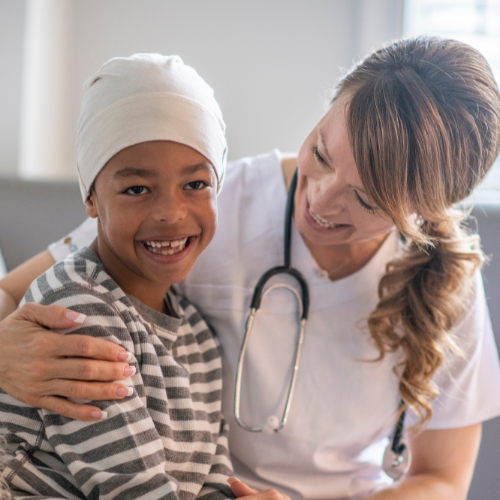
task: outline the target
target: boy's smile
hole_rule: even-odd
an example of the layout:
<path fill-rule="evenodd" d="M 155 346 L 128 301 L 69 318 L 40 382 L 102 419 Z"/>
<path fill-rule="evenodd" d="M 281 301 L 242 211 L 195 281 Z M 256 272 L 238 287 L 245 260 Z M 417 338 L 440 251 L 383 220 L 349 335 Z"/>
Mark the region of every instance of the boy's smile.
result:
<path fill-rule="evenodd" d="M 170 141 L 151 141 L 134 145 L 121 151 L 111 158 L 99 174 L 86 204 L 89 215 L 98 218 L 98 237 L 92 246 L 99 256 L 107 271 L 122 289 L 156 310 L 163 310 L 163 299 L 170 286 L 184 279 L 199 255 L 211 240 L 215 232 L 217 217 L 216 204 L 217 180 L 213 167 L 205 157 L 188 146 Z"/>

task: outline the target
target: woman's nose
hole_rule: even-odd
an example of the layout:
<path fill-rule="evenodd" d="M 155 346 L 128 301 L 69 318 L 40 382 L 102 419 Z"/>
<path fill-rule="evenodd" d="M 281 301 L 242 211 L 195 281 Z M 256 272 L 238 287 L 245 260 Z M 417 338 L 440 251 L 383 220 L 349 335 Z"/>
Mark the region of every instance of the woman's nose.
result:
<path fill-rule="evenodd" d="M 310 206 L 313 211 L 321 215 L 335 215 L 343 211 L 343 200 L 342 191 L 334 181 L 329 183 L 318 183 L 317 187 L 309 201 Z"/>

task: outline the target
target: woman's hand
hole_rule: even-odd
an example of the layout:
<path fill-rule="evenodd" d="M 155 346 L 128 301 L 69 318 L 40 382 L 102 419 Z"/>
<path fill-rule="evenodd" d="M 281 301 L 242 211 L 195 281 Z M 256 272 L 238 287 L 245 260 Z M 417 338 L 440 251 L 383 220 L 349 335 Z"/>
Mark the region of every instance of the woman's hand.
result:
<path fill-rule="evenodd" d="M 230 484 L 232 493 L 238 498 L 244 497 L 254 500 L 290 500 L 290 497 L 275 490 L 271 489 L 260 492 L 259 491 L 249 487 L 237 479 L 235 478 L 230 478 L 226 481 Z"/>
<path fill-rule="evenodd" d="M 99 383 L 94 381 L 106 381 L 127 379 L 132 370 L 126 362 L 129 354 L 120 346 L 103 340 L 80 335 L 62 335 L 48 331 L 45 327 L 55 329 L 68 329 L 81 322 L 82 315 L 55 305 L 45 306 L 29 302 L 0 322 L 0 387 L 11 396 L 31 406 L 48 409 L 67 417 L 86 421 L 101 419 L 101 410 L 97 407 L 72 403 L 64 398 L 73 398 L 87 400 L 101 400 L 120 399 L 126 396 L 127 390 L 125 386 L 117 383 Z"/>

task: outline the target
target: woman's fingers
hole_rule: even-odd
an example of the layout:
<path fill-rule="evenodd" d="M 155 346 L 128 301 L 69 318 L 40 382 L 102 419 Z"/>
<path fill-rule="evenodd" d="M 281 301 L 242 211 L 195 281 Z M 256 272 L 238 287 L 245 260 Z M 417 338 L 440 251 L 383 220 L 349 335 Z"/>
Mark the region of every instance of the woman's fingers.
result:
<path fill-rule="evenodd" d="M 48 328 L 59 329 L 66 329 L 82 323 L 86 316 L 63 308 L 57 305 L 42 306 L 42 305 L 35 303 L 26 303 L 17 311 L 12 315 L 17 319 L 32 322 Z"/>
<path fill-rule="evenodd" d="M 126 363 L 118 362 L 112 362 L 83 358 L 63 358 L 59 360 L 57 364 L 41 361 L 37 367 L 39 376 L 44 380 L 57 379 L 69 379 L 79 381 L 99 381 L 103 382 L 123 380 L 135 373 L 135 369 Z"/>
<path fill-rule="evenodd" d="M 248 500 L 290 500 L 290 497 L 274 489 L 270 489 L 260 492 L 247 486 L 236 478 L 230 478 L 227 480 L 230 485 L 233 493 L 237 498 L 242 498 L 244 497 Z"/>
<path fill-rule="evenodd" d="M 127 361 L 128 355 L 124 348 L 111 342 L 86 336 L 73 335 L 75 336 L 42 337 L 36 348 L 50 351 L 54 356 L 68 356 L 85 357 L 113 361 Z M 12 320 L 26 325 L 27 330 L 30 326 L 35 328 L 39 325 L 53 329 L 66 329 L 77 326 L 85 321 L 85 315 L 53 305 L 45 306 L 34 303 L 29 303 L 24 305 L 12 315 Z M 32 322 L 36 325 L 28 325 Z"/>
<path fill-rule="evenodd" d="M 129 389 L 121 384 L 106 384 L 81 381 L 116 381 L 128 378 L 135 371 L 127 362 L 129 355 L 124 348 L 113 343 L 81 335 L 63 335 L 51 332 L 40 326 L 37 322 L 54 329 L 66 329 L 76 326 L 81 319 L 70 314 L 68 310 L 55 306 L 42 306 L 38 304 L 27 304 L 0 322 L 0 387 L 11 396 L 32 406 L 49 409 L 69 417 L 84 420 L 96 420 L 96 415 L 92 416 L 92 412 L 101 412 L 98 408 L 86 405 L 80 406 L 62 398 L 93 400 L 121 399 L 127 395 Z"/>
<path fill-rule="evenodd" d="M 63 336 L 56 334 L 59 341 L 54 344 L 54 349 L 53 354 L 57 356 L 67 356 L 115 362 L 118 361 L 128 361 L 131 356 L 124 348 L 117 344 L 101 339 L 82 335 L 74 334 Z M 123 378 L 120 375 L 115 378 Z"/>
<path fill-rule="evenodd" d="M 258 494 L 258 490 L 251 488 L 237 479 L 233 477 L 232 478 L 228 478 L 227 482 L 230 484 L 232 493 L 238 498 L 240 497 Z"/>
<path fill-rule="evenodd" d="M 69 418 L 84 421 L 91 421 L 100 420 L 106 416 L 98 407 L 93 406 L 76 404 L 63 398 L 52 396 L 49 396 L 40 398 L 38 407 L 44 408 Z"/>
<path fill-rule="evenodd" d="M 95 401 L 120 399 L 131 395 L 130 388 L 131 387 L 123 384 L 115 383 L 85 382 L 74 380 L 57 379 L 47 382 L 40 386 L 40 400 L 45 397 L 52 396 L 61 396 L 67 398 L 80 400 Z M 38 404 L 34 406 L 42 406 L 44 405 Z"/>

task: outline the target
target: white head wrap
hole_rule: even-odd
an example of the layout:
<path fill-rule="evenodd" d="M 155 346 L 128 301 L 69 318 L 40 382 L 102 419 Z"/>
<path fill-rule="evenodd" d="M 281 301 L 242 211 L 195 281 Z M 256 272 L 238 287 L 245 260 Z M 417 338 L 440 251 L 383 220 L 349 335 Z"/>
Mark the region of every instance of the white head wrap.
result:
<path fill-rule="evenodd" d="M 84 85 L 85 92 L 78 124 L 77 143 L 77 165 L 82 197 L 86 200 L 93 182 L 107 161 L 124 148 L 143 142 L 158 140 L 174 141 L 191 147 L 206 157 L 215 169 L 220 190 L 224 175 L 227 151 L 224 120 L 212 89 L 190 66 L 185 65 L 180 57 L 155 54 L 137 54 L 127 58 L 114 58 L 105 63 Z"/>

